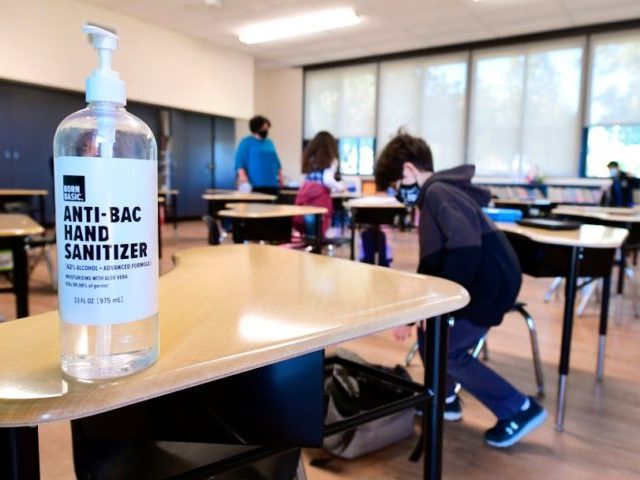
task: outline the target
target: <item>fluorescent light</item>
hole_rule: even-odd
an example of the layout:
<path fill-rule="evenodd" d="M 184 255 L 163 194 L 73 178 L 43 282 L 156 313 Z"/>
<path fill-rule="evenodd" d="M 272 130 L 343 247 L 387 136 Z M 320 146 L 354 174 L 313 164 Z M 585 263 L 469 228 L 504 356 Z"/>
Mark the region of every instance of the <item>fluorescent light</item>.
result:
<path fill-rule="evenodd" d="M 279 19 L 255 24 L 244 28 L 239 31 L 239 40 L 246 44 L 254 44 L 283 39 L 340 28 L 355 25 L 362 21 L 352 8 L 338 8 L 336 9 L 324 10 L 302 15 L 281 18 Z"/>

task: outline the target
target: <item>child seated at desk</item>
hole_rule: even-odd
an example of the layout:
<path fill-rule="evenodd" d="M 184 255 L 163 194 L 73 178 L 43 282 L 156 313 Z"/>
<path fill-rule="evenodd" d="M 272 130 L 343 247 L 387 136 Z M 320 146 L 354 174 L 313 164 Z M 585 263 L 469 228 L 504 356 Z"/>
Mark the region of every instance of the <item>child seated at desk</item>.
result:
<path fill-rule="evenodd" d="M 331 224 L 334 209 L 331 193 L 346 190 L 345 184 L 336 179 L 338 172 L 338 148 L 336 139 L 329 133 L 325 131 L 321 131 L 312 139 L 303 152 L 302 163 L 302 170 L 305 175 L 305 179 L 295 199 L 295 205 L 317 206 L 326 208 L 327 212 L 323 217 L 323 233 L 326 233 Z M 304 221 L 298 217 L 294 222 L 294 228 L 302 233 L 305 233 Z"/>
<path fill-rule="evenodd" d="M 494 427 L 484 432 L 485 443 L 493 447 L 503 448 L 511 446 L 543 423 L 548 413 L 532 398 L 525 396 L 494 371 L 471 355 L 470 351 L 488 331 L 490 327 L 500 324 L 503 316 L 514 304 L 521 285 L 521 272 L 516 255 L 506 238 L 484 214 L 482 208 L 490 202 L 490 192 L 471 183 L 476 167 L 467 165 L 435 173 L 431 150 L 424 140 L 400 132 L 385 148 L 376 163 L 375 175 L 378 188 L 394 185 L 405 194 L 398 196 L 402 199 L 417 196 L 417 206 L 420 212 L 419 233 L 420 259 L 418 272 L 449 279 L 465 287 L 471 296 L 470 304 L 455 314 L 455 322 L 450 331 L 448 363 L 447 394 L 445 409 L 445 420 L 460 420 L 462 416 L 460 401 L 455 391 L 456 381 L 495 414 L 498 420 Z M 411 326 L 395 328 L 395 337 L 403 341 L 410 336 Z M 424 347 L 424 332 L 419 329 L 418 335 L 422 352 Z"/>

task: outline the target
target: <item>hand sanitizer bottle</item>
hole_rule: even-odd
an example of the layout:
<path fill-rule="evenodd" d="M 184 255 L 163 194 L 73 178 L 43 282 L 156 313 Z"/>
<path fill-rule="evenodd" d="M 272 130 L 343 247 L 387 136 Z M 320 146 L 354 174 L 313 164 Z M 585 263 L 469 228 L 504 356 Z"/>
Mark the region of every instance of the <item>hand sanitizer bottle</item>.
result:
<path fill-rule="evenodd" d="M 99 56 L 99 65 L 86 80 L 86 99 L 89 106 L 65 118 L 57 129 L 54 140 L 54 150 L 61 365 L 63 372 L 73 377 L 86 380 L 110 378 L 131 374 L 154 364 L 158 354 L 158 260 L 157 151 L 155 138 L 146 124 L 126 111 L 125 84 L 111 68 L 111 59 L 119 38 L 109 30 L 87 24 L 83 29 Z"/>

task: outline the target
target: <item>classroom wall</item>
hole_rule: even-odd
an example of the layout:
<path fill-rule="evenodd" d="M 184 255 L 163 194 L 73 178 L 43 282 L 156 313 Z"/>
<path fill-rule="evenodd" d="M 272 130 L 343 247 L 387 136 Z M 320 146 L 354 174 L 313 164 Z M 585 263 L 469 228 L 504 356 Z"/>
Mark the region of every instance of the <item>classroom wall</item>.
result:
<path fill-rule="evenodd" d="M 255 113 L 264 115 L 270 119 L 272 123 L 270 135 L 274 142 L 282 163 L 284 175 L 292 180 L 299 180 L 301 175 L 302 128 L 303 118 L 303 72 L 301 68 L 285 68 L 287 69 L 263 70 L 257 69 L 255 73 Z M 238 134 L 247 133 L 248 129 L 246 123 L 237 125 Z"/>
<path fill-rule="evenodd" d="M 3 21 L 0 30 L 0 79 L 8 80 L 84 92 L 84 80 L 97 63 L 97 57 L 81 30 L 82 25 L 88 21 L 116 29 L 120 37 L 120 45 L 114 59 L 114 67 L 127 83 L 129 99 L 205 113 L 238 118 L 248 118 L 254 113 L 254 57 L 230 50 L 94 6 L 70 0 L 0 0 L 0 16 Z"/>

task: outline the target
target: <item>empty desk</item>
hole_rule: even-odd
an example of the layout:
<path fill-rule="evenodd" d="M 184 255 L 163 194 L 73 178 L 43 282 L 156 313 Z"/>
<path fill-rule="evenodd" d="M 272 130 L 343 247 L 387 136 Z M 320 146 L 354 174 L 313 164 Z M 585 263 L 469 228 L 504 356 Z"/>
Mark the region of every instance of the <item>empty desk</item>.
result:
<path fill-rule="evenodd" d="M 404 215 L 407 211 L 407 207 L 392 197 L 386 196 L 369 196 L 348 201 L 345 205 L 351 211 L 352 221 L 352 226 L 350 248 L 350 259 L 355 260 L 355 248 L 356 233 L 360 226 L 364 224 L 372 225 L 378 227 L 382 225 L 393 225 L 396 221 L 399 215 Z"/>
<path fill-rule="evenodd" d="M 584 223 L 589 223 L 622 228 L 629 230 L 629 234 L 622 247 L 622 251 L 619 259 L 620 267 L 618 274 L 617 294 L 622 295 L 624 288 L 624 281 L 626 269 L 626 254 L 625 250 L 636 249 L 640 247 L 640 209 L 636 208 L 612 207 L 576 206 L 561 206 L 554 209 L 552 213 L 555 215 L 569 218 Z"/>
<path fill-rule="evenodd" d="M 208 202 L 208 212 L 212 219 L 212 224 L 210 225 L 209 240 L 209 244 L 217 246 L 220 242 L 220 232 L 217 224 L 218 216 L 218 212 L 224 209 L 228 203 L 244 202 L 265 203 L 274 203 L 278 197 L 274 195 L 252 192 L 245 193 L 232 190 L 226 190 L 208 189 L 206 193 L 201 197 Z"/>
<path fill-rule="evenodd" d="M 602 379 L 604 361 L 605 337 L 607 328 L 611 273 L 615 252 L 624 242 L 628 234 L 628 230 L 595 225 L 583 225 L 577 230 L 557 231 L 528 227 L 507 223 L 497 223 L 498 227 L 506 234 L 518 255 L 523 273 L 536 277 L 566 277 L 566 285 L 561 350 L 560 354 L 558 394 L 556 417 L 556 429 L 562 430 L 564 425 L 566 385 L 569 369 L 569 363 L 577 281 L 578 277 L 585 276 L 603 279 L 603 289 L 600 319 L 600 339 L 597 366 L 597 378 Z"/>
<path fill-rule="evenodd" d="M 149 458 L 158 442 L 188 442 L 189 448 L 214 443 L 261 446 L 250 450 L 257 455 L 321 444 L 324 433 L 323 348 L 425 318 L 430 341 L 425 372 L 427 403 L 424 417 L 425 479 L 441 478 L 442 420 L 446 368 L 447 314 L 468 304 L 468 293 L 453 282 L 268 246 L 233 245 L 192 249 L 177 254 L 177 267 L 160 279 L 160 355 L 156 364 L 136 374 L 111 381 L 81 383 L 62 377 L 59 366 L 57 311 L 0 325 L 0 444 L 8 446 L 0 451 L 0 478 L 38 478 L 38 424 L 72 419 L 75 455 L 81 478 L 88 478 L 94 468 L 107 468 L 129 458 L 128 468 L 152 468 Z M 202 465 L 183 466 L 175 456 L 167 468 L 203 469 Z M 125 456 L 142 443 L 151 447 L 131 457 Z M 166 471 L 163 476 L 181 475 L 184 471 Z"/>
<path fill-rule="evenodd" d="M 309 237 L 313 236 L 316 252 L 320 252 L 323 234 L 322 229 L 322 217 L 328 210 L 322 207 L 288 205 L 249 203 L 237 203 L 232 205 L 228 205 L 229 209 L 217 212 L 219 217 L 228 218 L 232 221 L 234 242 L 239 243 L 246 241 L 259 241 L 284 243 L 291 241 L 291 236 L 293 225 L 293 217 L 313 215 L 313 234 L 307 233 Z"/>
<path fill-rule="evenodd" d="M 158 191 L 158 196 L 166 199 L 162 206 L 164 214 L 165 221 L 168 221 L 168 216 L 170 210 L 171 213 L 171 221 L 173 222 L 174 232 L 178 227 L 178 223 L 177 204 L 178 200 L 179 190 L 175 189 L 163 189 Z"/>
<path fill-rule="evenodd" d="M 512 199 L 514 200 L 502 199 L 495 199 L 492 201 L 495 207 L 514 209 L 521 211 L 524 217 L 545 217 L 549 215 L 551 211 L 557 204 L 545 199 L 522 200 Z"/>
<path fill-rule="evenodd" d="M 25 248 L 25 239 L 30 236 L 42 234 L 45 229 L 28 216 L 19 214 L 0 214 L 0 249 L 8 249 L 12 251 L 13 265 L 13 286 L 5 289 L 0 290 L 0 292 L 14 292 L 16 299 L 16 317 L 25 317 L 29 315 L 29 310 L 28 295 L 29 291 L 28 280 L 28 263 L 27 254 Z"/>
<path fill-rule="evenodd" d="M 38 204 L 37 209 L 39 212 L 39 218 L 42 224 L 46 223 L 46 215 L 45 204 L 48 191 L 43 189 L 0 189 L 0 205 L 2 206 L 7 203 L 12 202 L 27 202 L 31 204 L 34 199 L 36 199 Z"/>

